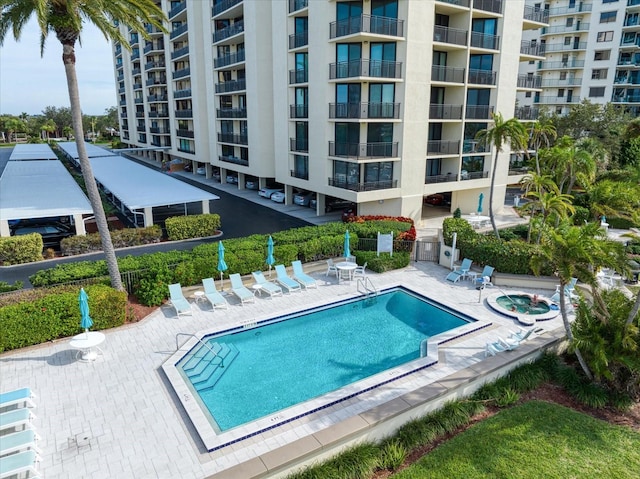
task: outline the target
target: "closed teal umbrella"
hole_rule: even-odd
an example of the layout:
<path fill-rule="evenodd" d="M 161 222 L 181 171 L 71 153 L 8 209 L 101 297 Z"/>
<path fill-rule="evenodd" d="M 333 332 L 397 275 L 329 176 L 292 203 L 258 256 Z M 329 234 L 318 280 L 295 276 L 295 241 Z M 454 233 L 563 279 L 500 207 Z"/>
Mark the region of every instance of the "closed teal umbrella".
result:
<path fill-rule="evenodd" d="M 482 213 L 483 207 L 482 209 L 483 204 L 484 194 L 480 192 L 478 205 L 477 212 L 478 214 Z"/>
<path fill-rule="evenodd" d="M 267 255 L 266 262 L 269 268 L 269 276 L 271 276 L 271 267 L 275 264 L 274 251 L 274 245 L 273 240 L 271 236 L 269 236 L 267 246 Z"/>
<path fill-rule="evenodd" d="M 343 245 L 345 259 L 347 259 L 351 256 L 350 247 L 350 237 L 348 229 L 345 233 L 344 240 L 344 247 Z"/>
<path fill-rule="evenodd" d="M 81 288 L 78 299 L 79 303 L 79 307 L 81 315 L 81 328 L 83 328 L 88 336 L 88 329 L 94 324 L 89 314 L 88 297 L 84 289 Z"/>
<path fill-rule="evenodd" d="M 219 242 L 218 251 L 218 262 L 217 269 L 220 273 L 221 277 L 221 290 L 223 290 L 223 274 L 228 268 L 228 267 L 224 260 L 224 254 L 225 250 L 222 241 Z"/>

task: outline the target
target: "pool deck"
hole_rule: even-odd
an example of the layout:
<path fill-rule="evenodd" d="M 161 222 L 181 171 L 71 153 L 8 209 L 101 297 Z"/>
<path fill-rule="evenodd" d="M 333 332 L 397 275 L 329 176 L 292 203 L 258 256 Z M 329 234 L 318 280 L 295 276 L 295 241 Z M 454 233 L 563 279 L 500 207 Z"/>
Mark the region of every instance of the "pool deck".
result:
<path fill-rule="evenodd" d="M 176 318 L 173 308 L 164 306 L 140 322 L 104 332 L 107 338 L 101 347 L 104 353 L 91 363 L 79 362 L 67 339 L 0 354 L 1 391 L 30 386 L 37 396 L 34 426 L 42 439 L 37 446 L 42 450 L 40 468 L 43 478 L 89 477 L 93 479 L 119 477 L 154 478 L 231 478 L 272 477 L 280 474 L 289 461 L 306 454 L 320 453 L 333 441 L 347 438 L 379 421 L 383 415 L 400 417 L 406 405 L 424 403 L 428 397 L 486 374 L 488 379 L 502 365 L 512 362 L 564 336 L 561 317 L 537 323 L 535 327 L 545 330 L 516 350 L 485 358 L 485 344 L 518 328 L 515 320 L 494 312 L 483 302 L 496 288 L 478 292 L 468 280 L 453 284 L 443 281 L 448 271 L 434 263 L 414 263 L 402 270 L 368 275 L 377 289 L 401 285 L 491 325 L 483 329 L 440 346 L 437 364 L 420 373 L 414 374 L 318 414 L 286 424 L 268 432 L 209 453 L 186 413 L 180 397 L 173 391 L 162 368 L 163 363 L 176 352 L 177 333 L 200 334 L 213 329 L 225 329 L 266 317 L 280 315 L 357 295 L 356 281 L 336 283 L 335 278 L 326 278 L 323 271 L 311 274 L 318 279 L 319 288 L 270 299 L 263 296 L 242 307 L 231 296 L 229 309 L 212 312 L 209 305 L 193 300 L 193 315 Z M 549 297 L 554 291 L 532 290 L 526 293 Z"/>

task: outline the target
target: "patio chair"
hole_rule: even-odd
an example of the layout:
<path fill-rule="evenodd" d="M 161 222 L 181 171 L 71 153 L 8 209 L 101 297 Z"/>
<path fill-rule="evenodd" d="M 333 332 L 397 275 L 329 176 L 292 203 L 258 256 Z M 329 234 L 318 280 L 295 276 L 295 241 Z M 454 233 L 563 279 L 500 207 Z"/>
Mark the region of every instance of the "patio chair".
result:
<path fill-rule="evenodd" d="M 169 284 L 169 290 L 170 296 L 169 301 L 176 311 L 177 317 L 181 314 L 192 313 L 191 304 L 187 301 L 182 292 L 181 283 Z"/>
<path fill-rule="evenodd" d="M 251 291 L 243 285 L 243 283 L 240 274 L 235 273 L 230 275 L 231 287 L 232 293 L 236 295 L 240 301 L 242 306 L 246 302 L 255 302 L 255 297 Z"/>
<path fill-rule="evenodd" d="M 293 274 L 293 278 L 303 286 L 306 289 L 310 287 L 314 287 L 317 288 L 317 283 L 315 279 L 308 275 L 304 273 L 302 264 L 300 260 L 296 260 L 292 262 Z"/>
<path fill-rule="evenodd" d="M 34 449 L 16 454 L 12 454 L 0 458 L 0 478 L 14 477 L 13 476 L 17 477 L 28 474 L 28 477 L 40 477 L 40 476 L 37 470 L 37 465 L 41 459 Z"/>
<path fill-rule="evenodd" d="M 285 265 L 279 264 L 281 265 L 275 265 L 275 269 L 277 276 L 276 281 L 290 293 L 293 291 L 302 291 L 302 288 L 300 284 L 288 275 L 284 266 Z"/>
<path fill-rule="evenodd" d="M 33 400 L 35 396 L 29 388 L 22 388 L 16 390 L 0 393 L 0 411 L 14 407 L 35 407 Z"/>
<path fill-rule="evenodd" d="M 214 311 L 217 308 L 221 308 L 228 309 L 228 303 L 226 299 L 217 291 L 213 278 L 204 278 L 202 282 L 204 290 L 204 294 L 205 298 L 209 301 Z"/>
<path fill-rule="evenodd" d="M 365 278 L 366 274 L 366 268 L 368 263 L 366 261 L 363 266 L 358 266 L 353 272 L 352 276 L 354 277 L 352 278 Z"/>
<path fill-rule="evenodd" d="M 32 421 L 37 417 L 27 408 L 22 408 L 0 414 L 0 431 L 4 431 L 9 429 L 24 428 L 30 428 Z"/>
<path fill-rule="evenodd" d="M 491 277 L 495 269 L 495 268 L 491 266 L 485 265 L 482 271 L 478 276 L 474 277 L 474 282 L 478 288 L 482 288 L 486 286 L 493 286 L 491 281 Z"/>
<path fill-rule="evenodd" d="M 282 296 L 283 294 L 282 288 L 274 283 L 267 280 L 263 275 L 262 271 L 251 272 L 257 286 L 256 288 L 259 294 L 263 292 L 267 293 L 272 299 L 275 296 Z"/>
<path fill-rule="evenodd" d="M 498 353 L 503 352 L 507 350 L 507 348 L 503 343 L 498 340 L 493 342 L 486 342 L 485 355 L 486 358 L 489 355 L 494 356 Z"/>
<path fill-rule="evenodd" d="M 352 255 L 345 257 L 345 261 L 347 262 L 351 262 L 355 263 L 356 261 L 356 257 Z"/>
<path fill-rule="evenodd" d="M 2 439 L 0 442 L 0 456 L 4 456 L 8 454 L 12 454 L 26 450 L 33 450 L 39 453 L 40 452 L 36 444 L 40 439 L 39 435 L 32 429 L 26 429 L 21 431 L 4 435 L 3 434 Z"/>
<path fill-rule="evenodd" d="M 327 260 L 327 267 L 326 276 L 333 275 L 337 278 L 338 278 L 339 272 L 332 259 L 331 258 Z"/>
<path fill-rule="evenodd" d="M 469 258 L 464 258 L 460 266 L 455 269 L 449 273 L 445 279 L 452 282 L 458 282 L 462 277 L 462 279 L 466 278 L 470 269 L 472 265 L 472 260 L 468 259 Z"/>

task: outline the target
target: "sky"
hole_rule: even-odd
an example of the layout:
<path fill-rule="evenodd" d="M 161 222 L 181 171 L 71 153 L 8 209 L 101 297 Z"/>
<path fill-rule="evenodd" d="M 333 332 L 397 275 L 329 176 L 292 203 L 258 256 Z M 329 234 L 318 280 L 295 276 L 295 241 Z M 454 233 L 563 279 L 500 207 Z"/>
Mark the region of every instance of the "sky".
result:
<path fill-rule="evenodd" d="M 62 62 L 62 46 L 53 33 L 49 34 L 45 45 L 44 56 L 40 56 L 40 36 L 38 26 L 32 19 L 24 28 L 19 42 L 15 42 L 12 33 L 8 32 L 0 51 L 0 114 L 18 115 L 25 112 L 31 115 L 39 114 L 49 105 L 57 108 L 70 106 L 64 66 Z M 82 46 L 76 43 L 76 67 L 83 113 L 89 115 L 103 115 L 106 109 L 116 105 L 115 79 L 110 42 L 92 25 L 86 25 L 81 36 Z"/>

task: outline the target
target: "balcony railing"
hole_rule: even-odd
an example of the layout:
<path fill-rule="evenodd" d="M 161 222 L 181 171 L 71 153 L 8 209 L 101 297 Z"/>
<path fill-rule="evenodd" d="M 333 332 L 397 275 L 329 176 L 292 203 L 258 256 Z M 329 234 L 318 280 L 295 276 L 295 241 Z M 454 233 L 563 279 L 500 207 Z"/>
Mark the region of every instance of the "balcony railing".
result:
<path fill-rule="evenodd" d="M 370 103 L 365 102 L 361 103 L 329 103 L 329 118 L 334 119 L 398 119 L 400 111 L 400 103 L 384 103 L 376 102 Z"/>
<path fill-rule="evenodd" d="M 189 52 L 189 46 L 187 46 L 174 50 L 171 54 L 171 59 L 175 59 L 182 56 L 187 55 Z"/>
<path fill-rule="evenodd" d="M 164 68 L 166 65 L 164 61 L 152 61 L 145 64 L 145 69 L 148 70 L 156 68 Z"/>
<path fill-rule="evenodd" d="M 183 1 L 172 7 L 168 14 L 168 18 L 170 19 L 174 17 L 179 13 L 186 9 L 186 1 Z"/>
<path fill-rule="evenodd" d="M 145 132 L 146 130 L 145 126 L 137 126 L 136 130 L 139 132 Z"/>
<path fill-rule="evenodd" d="M 584 31 L 588 31 L 591 24 L 579 21 L 574 24 L 569 26 L 565 25 L 556 25 L 548 27 L 544 27 L 542 30 L 542 35 L 549 34 L 553 34 L 571 32 Z"/>
<path fill-rule="evenodd" d="M 471 32 L 471 47 L 478 48 L 495 50 L 499 49 L 500 37 L 495 35 L 486 34 L 477 32 Z"/>
<path fill-rule="evenodd" d="M 192 96 L 192 91 L 190 88 L 188 89 L 177 90 L 173 92 L 173 94 L 174 98 L 178 99 L 179 98 L 187 98 Z"/>
<path fill-rule="evenodd" d="M 169 128 L 163 127 L 150 127 L 149 129 L 150 133 L 155 134 L 169 134 L 171 133 Z"/>
<path fill-rule="evenodd" d="M 172 79 L 177 79 L 185 77 L 190 75 L 190 68 L 188 67 L 183 69 L 175 71 L 172 74 Z"/>
<path fill-rule="evenodd" d="M 564 7 L 555 7 L 549 9 L 549 15 L 551 16 L 571 14 L 579 13 L 584 12 L 588 12 L 592 11 L 592 4 L 588 3 L 578 2 L 577 4 L 571 7 L 568 6 Z"/>
<path fill-rule="evenodd" d="M 528 88 L 537 89 L 541 88 L 542 84 L 542 77 L 536 75 L 532 76 L 525 74 L 518 74 L 517 87 L 520 88 Z"/>
<path fill-rule="evenodd" d="M 547 43 L 545 45 L 545 52 L 547 53 L 551 52 L 570 51 L 579 50 L 583 50 L 587 49 L 587 42 L 575 42 L 571 41 L 568 45 L 563 43 L 551 43 L 553 44 Z"/>
<path fill-rule="evenodd" d="M 538 43 L 525 40 L 521 42 L 520 53 L 525 55 L 540 56 L 544 56 L 545 50 L 545 44 Z"/>
<path fill-rule="evenodd" d="M 308 118 L 308 106 L 306 105 L 298 105 L 292 104 L 294 105 L 290 105 L 290 118 Z"/>
<path fill-rule="evenodd" d="M 133 76 L 142 74 L 141 73 L 141 69 L 139 67 L 137 68 L 133 68 L 131 73 Z"/>
<path fill-rule="evenodd" d="M 472 0 L 438 0 L 439 2 L 452 4 L 458 6 L 468 8 L 470 5 L 470 1 Z"/>
<path fill-rule="evenodd" d="M 222 133 L 218 133 L 218 142 L 227 143 L 247 145 L 248 143 L 248 134 Z"/>
<path fill-rule="evenodd" d="M 425 183 L 428 184 L 448 182 L 458 181 L 458 174 L 441 174 L 439 175 L 430 175 L 425 178 Z"/>
<path fill-rule="evenodd" d="M 404 21 L 395 18 L 362 14 L 362 15 L 348 18 L 336 21 L 330 23 L 330 37 L 331 39 L 359 33 L 368 33 L 399 37 L 403 37 L 403 27 Z"/>
<path fill-rule="evenodd" d="M 164 118 L 169 117 L 169 113 L 168 110 L 150 110 L 147 115 L 151 118 Z"/>
<path fill-rule="evenodd" d="M 225 55 L 214 59 L 214 67 L 219 68 L 233 64 L 245 61 L 245 50 L 241 49 L 236 52 Z"/>
<path fill-rule="evenodd" d="M 178 118 L 192 118 L 193 116 L 193 111 L 190 109 L 185 109 L 181 110 L 176 110 L 174 115 Z"/>
<path fill-rule="evenodd" d="M 618 103 L 636 103 L 640 102 L 640 94 L 632 95 L 615 95 L 615 93 L 612 97 L 612 101 Z"/>
<path fill-rule="evenodd" d="M 308 180 L 308 171 L 304 171 L 290 170 L 290 176 L 296 178 L 306 180 Z"/>
<path fill-rule="evenodd" d="M 553 79 L 543 80 L 541 83 L 541 87 L 558 87 L 569 86 L 580 85 L 582 82 L 582 77 L 570 77 L 572 78 L 567 78 L 563 80 L 561 79 Z"/>
<path fill-rule="evenodd" d="M 178 129 L 176 132 L 176 136 L 181 137 L 190 138 L 194 138 L 194 131 L 190 130 L 182 129 Z"/>
<path fill-rule="evenodd" d="M 496 85 L 496 72 L 493 71 L 483 70 L 470 69 L 468 73 L 468 82 L 472 84 L 491 85 Z"/>
<path fill-rule="evenodd" d="M 622 76 L 617 76 L 614 80 L 614 84 L 619 85 L 625 85 L 627 84 L 632 85 L 636 85 L 640 84 L 640 76 L 636 75 L 626 75 Z"/>
<path fill-rule="evenodd" d="M 458 154 L 460 151 L 460 140 L 429 140 L 427 143 L 427 155 L 440 154 Z"/>
<path fill-rule="evenodd" d="M 298 69 L 296 70 L 289 70 L 289 83 L 291 84 L 304 83 L 308 82 L 308 69 Z"/>
<path fill-rule="evenodd" d="M 219 155 L 219 161 L 224 162 L 231 163 L 244 166 L 249 166 L 249 160 L 234 156 L 226 155 Z"/>
<path fill-rule="evenodd" d="M 360 59 L 344 62 L 330 63 L 330 79 L 337 79 L 357 77 L 394 78 L 401 78 L 402 63 L 393 61 Z"/>
<path fill-rule="evenodd" d="M 225 11 L 238 4 L 242 2 L 242 0 L 223 0 L 216 3 L 212 9 L 212 16 L 216 16 Z"/>
<path fill-rule="evenodd" d="M 126 99 L 123 99 L 119 101 L 119 105 L 122 106 L 126 106 Z"/>
<path fill-rule="evenodd" d="M 468 119 L 491 119 L 494 111 L 494 107 L 486 105 L 467 105 L 466 108 L 465 117 Z"/>
<path fill-rule="evenodd" d="M 464 139 L 462 145 L 462 154 L 471 154 L 482 153 L 486 152 L 486 143 L 472 139 Z"/>
<path fill-rule="evenodd" d="M 515 107 L 514 117 L 520 120 L 537 120 L 539 116 L 539 109 L 535 107 Z"/>
<path fill-rule="evenodd" d="M 188 25 L 187 23 L 183 23 L 183 24 L 173 29 L 170 34 L 170 39 L 173 39 L 185 33 L 188 29 Z"/>
<path fill-rule="evenodd" d="M 331 186 L 343 189 L 360 192 L 368 191 L 372 191 L 384 189 L 397 188 L 397 180 L 384 180 L 367 182 L 357 183 L 350 182 L 341 177 L 328 178 L 328 185 Z"/>
<path fill-rule="evenodd" d="M 239 79 L 241 80 L 230 81 L 219 83 L 215 85 L 215 89 L 216 93 L 224 93 L 228 92 L 246 90 L 246 79 Z"/>
<path fill-rule="evenodd" d="M 501 14 L 502 13 L 503 1 L 501 0 L 473 0 L 473 8 L 480 10 Z"/>
<path fill-rule="evenodd" d="M 134 99 L 134 103 L 138 104 L 142 104 L 144 101 L 142 97 L 139 97 Z"/>
<path fill-rule="evenodd" d="M 293 49 L 305 46 L 308 44 L 308 31 L 307 30 L 300 32 L 289 35 L 289 49 Z"/>
<path fill-rule="evenodd" d="M 583 60 L 571 60 L 567 61 L 541 61 L 538 66 L 538 69 L 565 69 L 569 68 L 570 69 L 583 68 L 585 61 Z"/>
<path fill-rule="evenodd" d="M 221 109 L 217 109 L 216 114 L 217 118 L 247 118 L 247 110 L 244 108 L 234 108 L 228 109 L 225 108 Z"/>
<path fill-rule="evenodd" d="M 159 85 L 165 85 L 166 83 L 166 78 L 162 77 L 154 77 L 148 79 L 145 84 L 150 87 L 150 86 Z"/>
<path fill-rule="evenodd" d="M 234 23 L 220 30 L 216 31 L 213 35 L 213 42 L 216 43 L 243 32 L 244 30 L 244 20 L 239 21 Z"/>
<path fill-rule="evenodd" d="M 540 23 L 548 23 L 549 15 L 548 11 L 540 8 L 536 8 L 531 6 L 525 6 L 524 15 L 524 19 Z"/>
<path fill-rule="evenodd" d="M 559 96 L 548 95 L 550 96 L 544 96 L 536 97 L 533 101 L 537 104 L 557 104 L 576 103 L 580 101 L 579 95 L 569 97 L 567 96 L 557 97 Z"/>
<path fill-rule="evenodd" d="M 142 89 L 143 86 L 142 83 L 134 83 L 133 88 L 135 90 Z"/>
<path fill-rule="evenodd" d="M 433 40 L 437 42 L 449 43 L 457 45 L 466 46 L 467 40 L 468 30 L 459 29 L 436 25 L 434 27 L 434 31 Z"/>
<path fill-rule="evenodd" d="M 292 13 L 302 9 L 308 7 L 308 0 L 289 0 L 289 13 Z"/>
<path fill-rule="evenodd" d="M 307 138 L 290 138 L 290 151 L 304 152 L 308 152 L 308 143 L 309 143 Z"/>
<path fill-rule="evenodd" d="M 144 111 L 136 111 L 135 115 L 137 119 L 138 118 L 144 118 L 145 114 L 144 115 Z"/>
<path fill-rule="evenodd" d="M 177 148 L 178 151 L 195 155 L 195 147 L 193 147 L 186 145 L 181 145 L 177 146 Z"/>
<path fill-rule="evenodd" d="M 460 83 L 464 83 L 465 72 L 464 68 L 449 67 L 436 65 L 432 65 L 432 74 L 431 79 L 432 81 L 447 82 Z"/>
<path fill-rule="evenodd" d="M 355 159 L 364 158 L 393 158 L 398 156 L 398 142 L 355 143 L 346 143 L 329 141 L 329 156 L 344 157 Z"/>
<path fill-rule="evenodd" d="M 431 104 L 430 106 L 429 113 L 430 119 L 453 119 L 458 120 L 462 119 L 462 113 L 463 109 L 462 105 L 446 104 Z"/>

